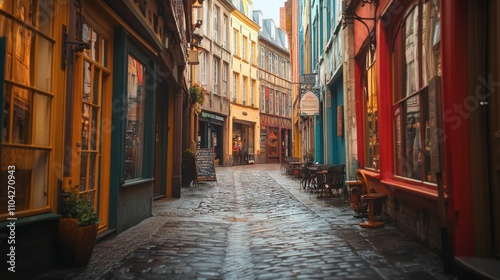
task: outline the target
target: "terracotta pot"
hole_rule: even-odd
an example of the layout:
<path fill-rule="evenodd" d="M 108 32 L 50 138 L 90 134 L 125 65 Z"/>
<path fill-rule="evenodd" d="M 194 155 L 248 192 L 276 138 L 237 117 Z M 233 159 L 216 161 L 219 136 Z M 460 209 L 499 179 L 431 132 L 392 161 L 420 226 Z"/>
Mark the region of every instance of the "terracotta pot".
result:
<path fill-rule="evenodd" d="M 97 234 L 97 224 L 86 226 L 77 226 L 77 219 L 63 218 L 59 222 L 58 229 L 57 244 L 57 248 L 60 259 L 62 265 L 73 267 L 82 267 L 87 266 L 91 258 Z"/>

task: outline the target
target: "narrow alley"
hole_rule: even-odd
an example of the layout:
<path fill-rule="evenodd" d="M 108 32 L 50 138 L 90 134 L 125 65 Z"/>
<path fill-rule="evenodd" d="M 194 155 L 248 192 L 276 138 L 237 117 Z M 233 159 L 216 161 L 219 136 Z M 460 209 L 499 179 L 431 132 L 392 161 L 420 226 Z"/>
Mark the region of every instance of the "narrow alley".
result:
<path fill-rule="evenodd" d="M 153 202 L 153 216 L 116 237 L 97 243 L 89 267 L 79 270 L 58 270 L 50 272 L 38 279 L 248 279 L 454 279 L 454 276 L 443 273 L 441 260 L 435 254 L 399 233 L 388 220 L 382 229 L 365 229 L 358 226 L 360 219 L 354 218 L 348 203 L 335 198 L 327 203 L 299 189 L 299 181 L 280 174 L 278 163 L 258 165 L 216 168 L 218 182 L 204 182 L 197 187 L 183 188 L 181 200 L 166 199 Z"/>

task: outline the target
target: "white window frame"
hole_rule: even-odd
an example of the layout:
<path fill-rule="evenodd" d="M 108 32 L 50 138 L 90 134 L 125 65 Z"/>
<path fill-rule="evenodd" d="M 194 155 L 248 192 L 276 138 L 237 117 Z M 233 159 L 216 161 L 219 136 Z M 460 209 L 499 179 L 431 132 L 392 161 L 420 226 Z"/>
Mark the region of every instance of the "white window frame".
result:
<path fill-rule="evenodd" d="M 223 47 L 226 49 L 228 49 L 227 35 L 228 31 L 228 16 L 224 14 L 223 19 Z"/>
<path fill-rule="evenodd" d="M 201 56 L 200 61 L 201 81 L 202 86 L 206 86 L 207 80 L 207 68 L 206 53 L 203 51 L 200 52 Z"/>
<path fill-rule="evenodd" d="M 233 102 L 236 102 L 237 98 L 237 75 L 234 71 L 233 76 L 233 92 L 232 96 Z"/>
<path fill-rule="evenodd" d="M 242 79 L 242 102 L 244 106 L 246 104 L 247 94 L 247 79 L 249 79 L 245 76 L 243 76 Z"/>
<path fill-rule="evenodd" d="M 223 63 L 223 75 L 222 80 L 223 78 L 223 84 L 222 93 L 224 97 L 227 97 L 227 81 L 228 69 L 229 67 L 227 63 Z"/>
<path fill-rule="evenodd" d="M 213 60 L 213 93 L 218 95 L 220 93 L 218 89 L 219 87 L 218 81 L 219 77 L 219 59 L 216 57 L 214 57 Z"/>
<path fill-rule="evenodd" d="M 219 43 L 218 33 L 219 26 L 218 17 L 220 9 L 219 7 L 215 5 L 214 7 L 213 18 L 213 39 L 215 43 Z"/>
<path fill-rule="evenodd" d="M 265 101 L 266 103 L 265 94 L 265 87 L 263 86 L 261 86 L 261 105 L 260 103 L 261 112 L 265 112 L 266 108 Z"/>

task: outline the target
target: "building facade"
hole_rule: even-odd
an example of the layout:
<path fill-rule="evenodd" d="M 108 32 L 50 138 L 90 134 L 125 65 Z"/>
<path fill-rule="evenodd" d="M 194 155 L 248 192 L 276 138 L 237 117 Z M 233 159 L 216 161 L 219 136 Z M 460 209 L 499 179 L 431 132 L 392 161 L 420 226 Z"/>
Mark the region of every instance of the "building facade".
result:
<path fill-rule="evenodd" d="M 238 0 L 233 0 L 232 3 L 236 8 L 231 14 L 231 42 L 232 58 L 230 100 L 230 112 L 229 133 L 228 150 L 230 151 L 229 162 L 230 165 L 251 163 L 260 152 L 260 131 L 259 98 L 257 93 L 259 86 L 257 57 L 258 59 L 258 36 L 260 28 L 252 19 L 253 9 L 252 1 Z"/>
<path fill-rule="evenodd" d="M 193 68 L 193 72 L 192 81 L 200 85 L 206 90 L 208 95 L 201 107 L 201 111 L 197 112 L 198 120 L 197 148 L 213 148 L 214 152 L 216 165 L 226 165 L 229 159 L 229 152 L 228 148 L 229 138 L 229 103 L 231 85 L 230 83 L 232 59 L 230 47 L 231 31 L 231 13 L 235 8 L 229 1 L 223 0 L 218 1 L 204 1 L 202 9 L 195 9 L 194 19 L 196 17 L 194 23 L 195 25 L 197 20 L 201 20 L 202 24 L 196 32 L 203 35 L 204 39 L 198 48 L 199 65 Z"/>
<path fill-rule="evenodd" d="M 283 161 L 287 157 L 292 157 L 292 123 L 291 119 L 292 113 L 291 76 L 290 57 L 288 49 L 288 39 L 285 32 L 275 26 L 273 19 L 263 19 L 262 11 L 254 11 L 254 21 L 258 23 L 261 28 L 259 35 L 259 78 L 260 86 L 259 90 L 260 102 L 260 154 L 258 158 L 258 163 L 278 163 Z"/>
<path fill-rule="evenodd" d="M 15 167 L 16 187 L 16 227 L 18 234 L 16 256 L 23 260 L 16 268 L 22 278 L 32 277 L 57 265 L 57 256 L 55 249 L 59 199 L 69 192 L 75 192 L 92 200 L 100 218 L 98 230 L 100 236 L 121 232 L 151 215 L 153 197 L 180 196 L 180 183 L 181 139 L 182 119 L 175 116 L 182 113 L 182 104 L 187 91 L 185 76 L 186 38 L 190 38 L 190 13 L 191 1 L 145 1 L 138 3 L 132 0 L 86 1 L 36 1 L 16 0 L 1 2 L 0 7 L 0 35 L 2 92 L 0 101 L 3 111 L 0 120 L 2 124 L 1 157 L 1 181 L 7 183 L 8 171 Z M 0 210 L 0 220 L 3 237 L 8 215 L 6 206 Z M 1 241 L 2 262 L 7 253 L 6 241 Z M 0 195 L 1 205 L 7 205 L 7 191 Z M 176 18 L 173 23 L 166 18 Z"/>
<path fill-rule="evenodd" d="M 342 12 L 341 1 L 333 1 L 319 0 L 319 7 L 325 7 L 327 8 L 318 10 L 316 19 L 319 32 L 315 32 L 317 35 L 316 41 L 320 42 L 316 47 L 318 54 L 318 62 L 317 71 L 319 79 L 318 80 L 321 98 L 320 120 L 320 129 L 316 139 L 323 139 L 319 143 L 323 148 L 315 150 L 321 155 L 316 155 L 317 161 L 327 164 L 346 164 L 346 134 L 347 132 L 344 128 L 344 107 L 343 62 L 343 53 L 344 47 L 343 43 Z"/>
<path fill-rule="evenodd" d="M 355 127 L 350 122 L 345 124 L 357 134 L 348 140 L 354 145 L 349 156 L 364 170 L 370 184 L 376 191 L 387 194 L 387 214 L 402 230 L 441 255 L 447 270 L 456 269 L 459 274 L 481 271 L 477 263 L 488 262 L 498 266 L 500 218 L 498 208 L 500 186 L 498 172 L 498 157 L 494 154 L 500 148 L 496 136 L 498 129 L 498 99 L 494 93 L 498 87 L 499 73 L 498 39 L 496 35 L 500 27 L 496 18 L 500 7 L 496 1 L 344 1 L 346 29 L 345 42 L 346 52 L 344 72 L 348 99 L 346 106 L 355 110 Z M 354 117 L 352 111 L 347 113 L 349 118 Z"/>

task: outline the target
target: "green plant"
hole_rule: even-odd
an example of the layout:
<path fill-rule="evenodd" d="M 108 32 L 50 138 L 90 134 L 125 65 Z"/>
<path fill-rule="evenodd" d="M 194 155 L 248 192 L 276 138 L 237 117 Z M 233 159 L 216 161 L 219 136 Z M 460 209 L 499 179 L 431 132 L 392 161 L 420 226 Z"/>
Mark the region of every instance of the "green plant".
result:
<path fill-rule="evenodd" d="M 204 103 L 206 90 L 200 85 L 196 83 L 190 87 L 190 93 L 191 99 L 193 103 L 199 103 L 200 105 Z"/>
<path fill-rule="evenodd" d="M 94 209 L 93 203 L 85 196 L 81 196 L 79 197 L 77 193 L 73 191 L 69 196 L 65 198 L 61 201 L 60 212 L 63 218 L 76 218 L 78 226 L 86 226 L 95 224 L 99 222 L 98 216 Z"/>

